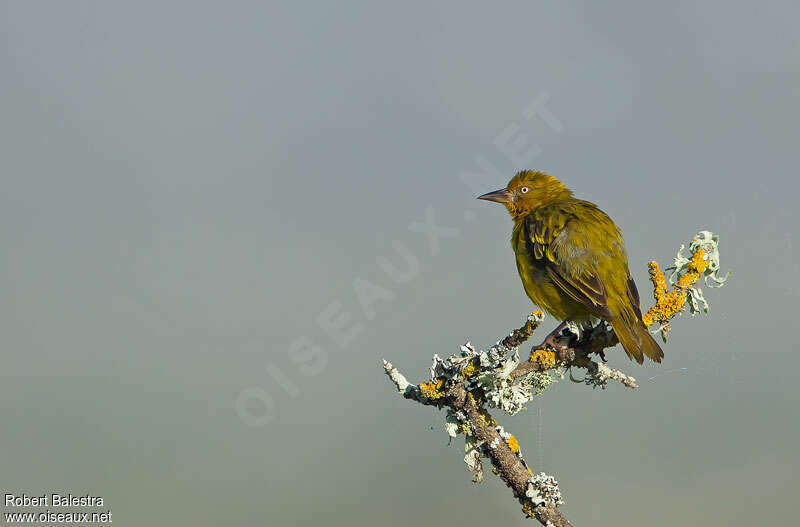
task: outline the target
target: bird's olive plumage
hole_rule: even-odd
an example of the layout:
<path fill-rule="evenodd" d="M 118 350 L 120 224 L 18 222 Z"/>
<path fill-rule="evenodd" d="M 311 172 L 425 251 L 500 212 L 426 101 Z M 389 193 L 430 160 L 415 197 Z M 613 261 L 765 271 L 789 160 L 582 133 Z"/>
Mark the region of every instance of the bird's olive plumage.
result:
<path fill-rule="evenodd" d="M 622 233 L 609 216 L 592 203 L 575 198 L 570 190 L 553 177 L 539 171 L 523 171 L 514 176 L 506 188 L 480 197 L 505 204 L 514 221 L 511 244 L 516 256 L 517 268 L 527 294 L 533 302 L 559 320 L 586 321 L 595 318 L 609 322 L 629 357 L 642 364 L 644 354 L 657 362 L 661 361 L 663 352 L 641 320 L 640 301 L 636 286 L 630 276 Z"/>

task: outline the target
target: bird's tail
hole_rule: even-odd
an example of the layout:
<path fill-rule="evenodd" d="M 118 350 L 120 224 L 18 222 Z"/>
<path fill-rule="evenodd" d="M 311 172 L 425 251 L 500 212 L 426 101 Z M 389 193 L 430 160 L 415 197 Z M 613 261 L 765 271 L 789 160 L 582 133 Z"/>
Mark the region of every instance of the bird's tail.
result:
<path fill-rule="evenodd" d="M 634 312 L 626 310 L 615 316 L 611 324 L 618 338 L 629 358 L 636 361 L 641 365 L 645 355 L 655 362 L 660 363 L 664 357 L 664 353 L 647 328 L 641 320 Z"/>

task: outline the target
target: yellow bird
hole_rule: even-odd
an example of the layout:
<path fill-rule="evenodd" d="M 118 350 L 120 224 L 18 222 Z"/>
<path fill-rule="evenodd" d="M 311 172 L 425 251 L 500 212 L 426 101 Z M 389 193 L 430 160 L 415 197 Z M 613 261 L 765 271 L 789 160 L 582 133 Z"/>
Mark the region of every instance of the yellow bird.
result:
<path fill-rule="evenodd" d="M 629 357 L 642 364 L 644 354 L 657 363 L 665 355 L 642 321 L 638 291 L 629 271 L 627 256 L 621 231 L 609 216 L 592 203 L 575 198 L 570 190 L 554 177 L 539 171 L 521 171 L 513 177 L 506 188 L 482 195 L 477 198 L 505 204 L 514 222 L 511 244 L 515 254 L 518 271 L 527 294 L 534 303 L 562 322 L 545 342 L 554 344 L 554 337 L 570 320 L 578 323 L 601 319 L 610 324 Z"/>

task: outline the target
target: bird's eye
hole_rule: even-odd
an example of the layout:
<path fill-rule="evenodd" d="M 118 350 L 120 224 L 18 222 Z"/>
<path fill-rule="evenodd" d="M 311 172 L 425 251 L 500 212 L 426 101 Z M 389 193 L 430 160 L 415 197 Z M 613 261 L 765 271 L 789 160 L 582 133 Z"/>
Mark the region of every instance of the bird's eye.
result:
<path fill-rule="evenodd" d="M 520 188 L 520 192 L 523 194 L 526 194 L 529 190 L 529 188 L 525 186 Z"/>

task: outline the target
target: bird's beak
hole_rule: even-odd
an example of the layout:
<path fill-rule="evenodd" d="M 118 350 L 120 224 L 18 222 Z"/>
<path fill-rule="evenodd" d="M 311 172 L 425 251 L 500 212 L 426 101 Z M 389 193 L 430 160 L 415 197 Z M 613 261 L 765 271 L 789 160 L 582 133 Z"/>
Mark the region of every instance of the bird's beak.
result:
<path fill-rule="evenodd" d="M 506 203 L 511 201 L 511 193 L 506 189 L 502 189 L 484 194 L 478 197 L 477 199 L 492 201 L 500 203 Z"/>

